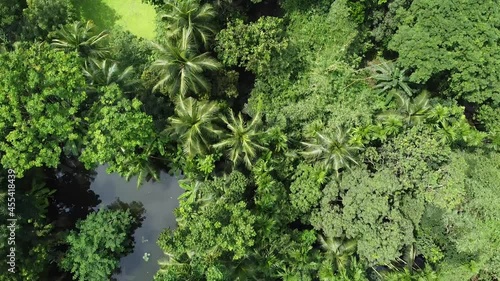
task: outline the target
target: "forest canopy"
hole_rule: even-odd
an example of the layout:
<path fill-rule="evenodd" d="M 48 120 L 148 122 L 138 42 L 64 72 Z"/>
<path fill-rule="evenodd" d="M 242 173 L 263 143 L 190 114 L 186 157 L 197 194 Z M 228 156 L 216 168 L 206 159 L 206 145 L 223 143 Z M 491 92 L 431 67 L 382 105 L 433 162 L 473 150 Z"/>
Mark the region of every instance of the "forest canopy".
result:
<path fill-rule="evenodd" d="M 147 37 L 129 26 L 140 21 L 118 7 L 69 0 L 0 0 L 0 196 L 7 206 L 13 196 L 9 187 L 17 181 L 16 206 L 17 233 L 27 233 L 17 250 L 16 274 L 1 274 L 0 280 L 110 280 L 119 270 L 120 259 L 134 249 L 134 233 L 144 219 L 142 204 L 118 202 L 99 210 L 84 205 L 82 201 L 97 202 L 88 191 L 96 167 L 100 165 L 128 180 L 137 176 L 137 188 L 147 181 L 159 181 L 161 171 L 177 176 L 183 192 L 175 211 L 176 227 L 163 230 L 156 243 L 164 254 L 154 281 L 190 280 L 383 281 L 388 280 L 499 281 L 500 275 L 500 6 L 497 1 L 447 0 L 251 0 L 144 0 L 136 9 L 148 9 L 144 21 Z M 8 229 L 0 231 L 0 254 L 9 255 Z M 72 202 L 60 195 L 72 189 L 82 202 Z M 3 206 L 0 212 L 3 221 L 12 216 Z M 9 264 L 1 263 L 2 272 L 8 272 Z"/>

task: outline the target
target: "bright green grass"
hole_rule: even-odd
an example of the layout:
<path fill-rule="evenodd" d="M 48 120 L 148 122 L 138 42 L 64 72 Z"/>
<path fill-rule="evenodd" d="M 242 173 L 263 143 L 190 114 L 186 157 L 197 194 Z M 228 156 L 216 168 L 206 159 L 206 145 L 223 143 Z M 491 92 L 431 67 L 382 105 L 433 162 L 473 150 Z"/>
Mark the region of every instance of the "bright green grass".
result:
<path fill-rule="evenodd" d="M 155 36 L 155 23 L 156 13 L 153 7 L 150 5 L 142 3 L 141 0 L 74 0 L 74 5 L 80 13 L 80 16 L 86 19 L 92 20 L 100 29 L 110 29 L 115 25 L 120 26 L 137 36 L 152 40 Z"/>

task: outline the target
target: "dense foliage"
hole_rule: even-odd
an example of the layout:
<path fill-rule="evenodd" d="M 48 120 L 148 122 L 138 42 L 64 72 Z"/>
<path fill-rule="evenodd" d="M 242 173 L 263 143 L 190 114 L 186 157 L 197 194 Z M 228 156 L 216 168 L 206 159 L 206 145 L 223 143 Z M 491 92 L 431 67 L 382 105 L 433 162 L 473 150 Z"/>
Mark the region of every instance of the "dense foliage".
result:
<path fill-rule="evenodd" d="M 124 211 L 118 210 L 102 210 L 90 214 L 76 225 L 77 231 L 70 232 L 66 239 L 69 246 L 68 251 L 60 263 L 62 268 L 74 273 L 74 279 L 82 281 L 91 280 L 106 280 L 110 278 L 112 273 L 119 267 L 119 259 L 124 256 L 133 249 L 133 241 L 130 236 L 137 226 L 133 217 L 128 210 Z"/>
<path fill-rule="evenodd" d="M 1 199 L 8 201 L 9 168 L 15 170 L 20 185 L 16 201 L 24 211 L 18 213 L 18 232 L 28 233 L 20 242 L 17 275 L 1 275 L 0 280 L 54 280 L 58 277 L 79 280 L 108 280 L 118 269 L 119 259 L 133 249 L 132 235 L 142 219 L 142 212 L 131 214 L 133 207 L 121 202 L 99 212 L 62 200 L 59 184 L 72 188 L 76 173 L 90 183 L 89 171 L 102 164 L 127 179 L 138 176 L 137 184 L 157 179 L 160 171 L 182 174 L 179 207 L 175 210 L 177 228 L 163 230 L 157 245 L 166 253 L 154 280 L 298 280 L 302 281 L 393 280 L 500 280 L 500 116 L 500 6 L 494 0 L 322 0 L 208 1 L 197 0 L 143 1 L 155 6 L 157 33 L 153 43 L 118 28 L 103 30 L 76 12 L 71 1 L 0 1 L 0 127 Z M 0 253 L 8 255 L 7 230 L 1 229 Z M 64 223 L 68 212 L 78 212 L 78 219 Z M 3 208 L 0 213 L 5 220 L 8 215 Z"/>

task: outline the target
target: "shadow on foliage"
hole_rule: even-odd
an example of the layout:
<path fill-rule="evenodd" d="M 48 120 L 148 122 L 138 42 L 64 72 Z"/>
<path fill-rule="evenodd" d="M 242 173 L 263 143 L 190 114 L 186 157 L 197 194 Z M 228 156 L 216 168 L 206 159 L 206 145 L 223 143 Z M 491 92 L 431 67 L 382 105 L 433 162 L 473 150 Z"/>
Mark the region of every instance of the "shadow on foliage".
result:
<path fill-rule="evenodd" d="M 73 3 L 77 12 L 77 17 L 81 19 L 92 20 L 95 25 L 100 29 L 106 29 L 110 30 L 114 25 L 116 21 L 120 19 L 120 16 L 116 14 L 115 10 L 110 7 L 101 0 L 73 0 Z"/>
<path fill-rule="evenodd" d="M 330 0 L 312 0 L 308 1 L 298 0 L 287 0 L 279 2 L 282 8 L 282 9 L 289 13 L 296 11 L 300 12 L 304 12 L 310 10 L 316 9 L 316 10 L 324 12 L 328 12 L 329 9 L 331 5 L 334 1 Z"/>
<path fill-rule="evenodd" d="M 252 5 L 251 6 L 249 12 L 248 11 L 250 21 L 252 22 L 257 20 L 261 17 L 266 16 L 278 17 L 282 17 L 284 13 L 283 9 L 282 9 L 277 0 L 264 0 L 260 2 Z"/>

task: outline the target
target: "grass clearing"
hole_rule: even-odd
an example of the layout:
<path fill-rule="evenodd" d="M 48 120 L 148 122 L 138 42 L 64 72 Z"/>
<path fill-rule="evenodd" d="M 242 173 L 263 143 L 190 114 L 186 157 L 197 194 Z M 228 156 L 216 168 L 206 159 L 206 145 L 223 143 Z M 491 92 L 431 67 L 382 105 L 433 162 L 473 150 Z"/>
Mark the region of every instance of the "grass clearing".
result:
<path fill-rule="evenodd" d="M 100 29 L 112 29 L 115 25 L 120 26 L 137 36 L 152 40 L 155 36 L 155 24 L 156 12 L 153 6 L 143 3 L 139 0 L 74 0 L 74 5 L 79 12 L 81 17 L 92 20 Z"/>

